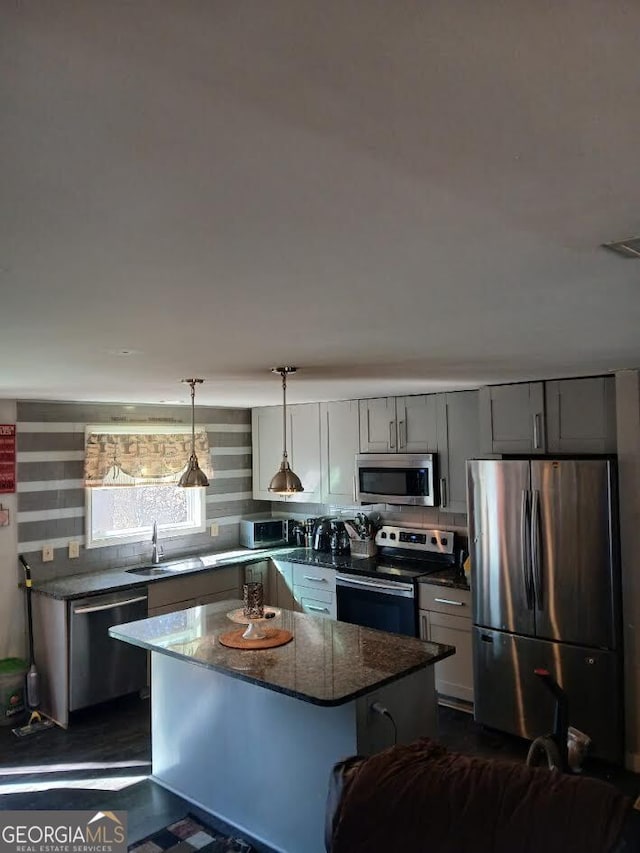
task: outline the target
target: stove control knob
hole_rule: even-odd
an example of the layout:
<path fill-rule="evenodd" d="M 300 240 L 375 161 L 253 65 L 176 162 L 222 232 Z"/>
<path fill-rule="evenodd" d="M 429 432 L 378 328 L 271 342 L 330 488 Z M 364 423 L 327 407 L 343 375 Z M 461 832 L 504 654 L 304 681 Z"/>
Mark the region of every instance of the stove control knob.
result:
<path fill-rule="evenodd" d="M 395 540 L 396 538 L 396 534 L 394 533 L 390 533 L 390 539 Z"/>
<path fill-rule="evenodd" d="M 380 538 L 385 539 L 387 538 L 387 533 L 383 531 L 380 534 Z"/>
<path fill-rule="evenodd" d="M 448 543 L 448 539 L 446 537 L 441 539 L 441 545 L 446 547 Z"/>
<path fill-rule="evenodd" d="M 433 545 L 438 545 L 436 537 L 431 537 L 431 544 Z"/>

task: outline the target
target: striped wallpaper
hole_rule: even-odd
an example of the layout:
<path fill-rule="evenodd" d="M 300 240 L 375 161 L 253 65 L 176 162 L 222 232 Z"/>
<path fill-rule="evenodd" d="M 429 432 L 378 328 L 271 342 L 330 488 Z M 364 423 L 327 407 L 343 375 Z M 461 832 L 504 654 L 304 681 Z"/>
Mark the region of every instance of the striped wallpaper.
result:
<path fill-rule="evenodd" d="M 83 482 L 84 432 L 86 424 L 190 424 L 190 407 L 83 403 L 19 401 L 17 405 L 17 443 L 18 553 L 24 554 L 38 579 L 42 579 L 118 566 L 133 565 L 151 555 L 150 543 L 111 546 L 84 550 L 85 495 Z M 211 450 L 214 475 L 206 492 L 207 532 L 163 540 L 165 557 L 236 546 L 239 541 L 239 518 L 250 513 L 270 512 L 270 503 L 252 500 L 251 432 L 251 410 L 196 406 L 196 423 L 206 426 Z M 80 542 L 80 558 L 68 560 L 69 541 Z M 54 561 L 43 563 L 41 557 L 44 544 L 54 547 Z M 207 530 L 212 520 L 219 524 L 219 537 L 212 538 Z"/>

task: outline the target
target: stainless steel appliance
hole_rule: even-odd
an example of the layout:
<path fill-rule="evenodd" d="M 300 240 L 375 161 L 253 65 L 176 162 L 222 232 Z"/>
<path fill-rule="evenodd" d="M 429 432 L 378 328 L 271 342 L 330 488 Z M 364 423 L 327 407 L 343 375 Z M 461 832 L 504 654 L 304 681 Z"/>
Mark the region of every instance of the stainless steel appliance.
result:
<path fill-rule="evenodd" d="M 240 544 L 245 547 L 253 549 L 287 544 L 287 519 L 271 519 L 247 517 L 240 520 Z"/>
<path fill-rule="evenodd" d="M 454 566 L 454 534 L 446 531 L 406 528 L 385 525 L 375 534 L 380 554 L 374 559 L 353 559 L 349 567 L 339 568 L 336 577 L 337 613 L 338 620 L 400 634 L 418 637 L 418 620 L 415 583 L 418 577 Z"/>
<path fill-rule="evenodd" d="M 616 485 L 613 462 L 605 459 L 479 460 L 467 462 L 474 629 L 475 720 L 485 725 L 531 739 L 552 729 L 554 701 L 533 673 L 537 667 L 548 669 L 568 695 L 570 723 L 593 738 L 593 754 L 615 762 L 622 758 L 623 734 L 620 602 L 620 580 L 617 537 Z"/>
<path fill-rule="evenodd" d="M 144 588 L 89 597 L 70 602 L 70 656 L 69 710 L 73 711 L 146 688 L 147 681 L 147 654 L 145 650 L 135 648 L 109 637 L 108 628 L 115 625 L 147 618 L 147 596 Z"/>
<path fill-rule="evenodd" d="M 357 454 L 356 459 L 356 498 L 361 503 L 380 503 L 404 505 L 432 506 L 436 504 L 435 484 L 437 480 L 435 468 L 435 455 L 430 453 L 421 454 Z"/>
<path fill-rule="evenodd" d="M 347 530 L 343 521 L 332 518 L 321 518 L 316 521 L 312 542 L 313 551 L 328 552 L 335 554 L 347 554 L 350 550 L 350 540 Z"/>

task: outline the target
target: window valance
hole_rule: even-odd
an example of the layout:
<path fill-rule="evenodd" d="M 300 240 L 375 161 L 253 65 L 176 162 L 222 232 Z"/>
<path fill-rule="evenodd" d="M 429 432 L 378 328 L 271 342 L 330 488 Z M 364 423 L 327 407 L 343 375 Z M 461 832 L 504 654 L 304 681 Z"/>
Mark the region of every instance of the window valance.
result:
<path fill-rule="evenodd" d="M 85 485 L 90 487 L 165 484 L 175 484 L 186 466 L 191 452 L 191 431 L 182 432 L 173 428 L 171 432 L 153 431 L 136 431 L 135 427 L 128 426 L 127 431 L 87 429 L 85 440 Z M 205 429 L 199 428 L 195 434 L 195 448 L 201 468 L 209 478 L 213 476 L 210 458 L 208 437 Z"/>

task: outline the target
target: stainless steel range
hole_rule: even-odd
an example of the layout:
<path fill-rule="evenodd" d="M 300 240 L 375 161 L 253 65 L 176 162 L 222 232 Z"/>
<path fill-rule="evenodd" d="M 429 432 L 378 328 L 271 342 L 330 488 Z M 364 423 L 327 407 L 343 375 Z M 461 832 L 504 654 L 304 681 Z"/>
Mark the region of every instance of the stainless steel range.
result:
<path fill-rule="evenodd" d="M 352 559 L 348 568 L 339 568 L 336 576 L 338 620 L 400 634 L 418 636 L 418 620 L 415 585 L 417 578 L 455 566 L 454 532 L 384 525 L 375 537 L 380 552 L 376 558 Z"/>

